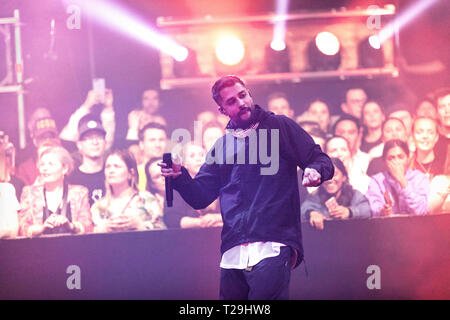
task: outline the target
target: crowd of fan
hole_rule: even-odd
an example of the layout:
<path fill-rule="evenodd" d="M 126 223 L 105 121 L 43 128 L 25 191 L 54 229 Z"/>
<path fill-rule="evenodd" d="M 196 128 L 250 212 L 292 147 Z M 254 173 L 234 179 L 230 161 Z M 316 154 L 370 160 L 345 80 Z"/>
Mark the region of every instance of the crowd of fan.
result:
<path fill-rule="evenodd" d="M 167 207 L 165 199 L 165 182 L 158 165 L 164 152 L 173 150 L 180 145 L 168 139 L 167 122 L 159 113 L 160 103 L 158 91 L 150 89 L 143 92 L 141 107 L 128 114 L 127 149 L 113 148 L 116 125 L 113 91 L 106 90 L 104 100 L 94 91 L 88 92 L 85 102 L 73 113 L 64 128 L 59 132 L 48 109 L 37 109 L 29 116 L 28 129 L 36 151 L 32 157 L 15 162 L 15 148 L 3 133 L 0 147 L 0 237 L 34 237 L 47 234 L 130 231 L 173 228 L 214 227 L 222 225 L 219 200 L 203 210 L 194 210 L 174 191 L 174 207 Z M 334 177 L 317 188 L 305 188 L 300 184 L 302 173 L 299 168 L 299 195 L 302 201 L 301 220 L 318 229 L 324 229 L 324 220 L 450 213 L 450 88 L 439 89 L 418 102 L 415 108 L 405 104 L 383 106 L 380 102 L 369 99 L 362 87 L 347 90 L 339 115 L 331 115 L 328 105 L 319 99 L 310 103 L 303 114 L 296 117 L 285 94 L 276 92 L 269 96 L 267 103 L 268 110 L 294 119 L 332 159 L 335 169 Z M 197 115 L 197 123 L 201 123 L 201 141 L 184 143 L 178 156 L 192 177 L 197 173 L 216 140 L 226 133 L 227 118 L 221 114 L 205 111 Z M 94 106 L 101 104 L 102 108 L 98 115 L 93 112 Z"/>

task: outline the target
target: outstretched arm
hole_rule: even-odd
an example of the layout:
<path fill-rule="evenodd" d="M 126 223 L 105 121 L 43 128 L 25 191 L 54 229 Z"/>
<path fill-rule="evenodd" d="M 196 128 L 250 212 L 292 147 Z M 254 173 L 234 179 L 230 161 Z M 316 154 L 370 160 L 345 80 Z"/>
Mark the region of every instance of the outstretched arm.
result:
<path fill-rule="evenodd" d="M 204 164 L 194 179 L 191 177 L 186 169 L 180 165 L 173 163 L 172 168 L 167 168 L 166 164 L 161 162 L 162 163 L 157 164 L 161 166 L 161 170 L 163 177 L 172 177 L 174 187 L 188 204 L 195 209 L 203 209 L 210 205 L 219 195 L 220 185 L 220 178 L 218 174 L 218 170 L 217 165 L 213 164 L 212 165 Z"/>

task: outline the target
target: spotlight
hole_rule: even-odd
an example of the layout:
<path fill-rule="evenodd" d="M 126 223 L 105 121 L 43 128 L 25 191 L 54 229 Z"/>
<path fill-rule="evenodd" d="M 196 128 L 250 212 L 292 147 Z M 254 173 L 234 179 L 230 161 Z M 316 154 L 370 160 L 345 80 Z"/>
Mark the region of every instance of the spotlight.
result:
<path fill-rule="evenodd" d="M 373 35 L 368 38 L 368 41 L 371 47 L 375 49 L 380 49 L 381 47 L 381 43 L 379 37 L 377 35 Z"/>
<path fill-rule="evenodd" d="M 226 65 L 232 66 L 238 64 L 244 58 L 245 50 L 244 46 L 242 42 L 239 38 L 232 36 L 227 36 L 222 38 L 217 42 L 215 50 L 216 56 L 220 62 Z"/>
<path fill-rule="evenodd" d="M 326 55 L 332 56 L 338 53 L 340 48 L 340 44 L 338 38 L 333 34 L 329 32 L 322 32 L 318 34 L 317 34 L 315 38 L 315 43 L 319 51 Z"/>
<path fill-rule="evenodd" d="M 227 35 L 220 38 L 216 44 L 215 48 L 216 64 L 216 70 L 220 73 L 225 73 L 242 71 L 242 69 L 246 67 L 245 51 L 245 47 L 243 43 L 240 39 L 235 36 L 231 35 Z"/>
<path fill-rule="evenodd" d="M 340 44 L 338 38 L 333 34 L 329 32 L 322 32 L 317 34 L 315 38 L 309 42 L 307 49 L 309 66 L 309 71 L 319 71 L 336 70 L 340 66 L 341 60 Z"/>
<path fill-rule="evenodd" d="M 284 48 L 280 50 L 281 46 L 274 46 L 279 50 L 273 49 L 273 40 L 271 44 L 266 46 L 265 51 L 265 58 L 266 68 L 267 72 L 272 73 L 279 73 L 290 72 L 290 59 L 289 48 L 283 41 Z"/>
<path fill-rule="evenodd" d="M 384 57 L 383 52 L 378 36 L 371 36 L 366 38 L 358 44 L 358 64 L 360 68 L 380 68 L 384 66 Z"/>
<path fill-rule="evenodd" d="M 286 47 L 286 45 L 284 41 L 280 40 L 275 40 L 271 42 L 270 45 L 271 48 L 276 51 L 283 51 Z"/>
<path fill-rule="evenodd" d="M 175 76 L 180 78 L 184 78 L 193 77 L 199 76 L 200 73 L 198 65 L 197 57 L 197 53 L 193 50 L 188 48 L 187 50 L 188 52 L 186 59 L 182 61 L 178 61 L 174 58 L 173 71 Z"/>

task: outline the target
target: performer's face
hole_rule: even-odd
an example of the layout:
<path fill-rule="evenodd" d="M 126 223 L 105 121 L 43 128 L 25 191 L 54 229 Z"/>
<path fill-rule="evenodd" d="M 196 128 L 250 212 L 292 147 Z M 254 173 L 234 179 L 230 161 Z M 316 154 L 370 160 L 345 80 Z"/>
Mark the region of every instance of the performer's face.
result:
<path fill-rule="evenodd" d="M 237 125 L 241 127 L 245 127 L 246 125 L 250 124 L 250 120 L 254 107 L 253 101 L 247 88 L 240 84 L 241 83 L 237 83 L 232 86 L 223 88 L 220 92 L 222 112 L 226 115 Z"/>

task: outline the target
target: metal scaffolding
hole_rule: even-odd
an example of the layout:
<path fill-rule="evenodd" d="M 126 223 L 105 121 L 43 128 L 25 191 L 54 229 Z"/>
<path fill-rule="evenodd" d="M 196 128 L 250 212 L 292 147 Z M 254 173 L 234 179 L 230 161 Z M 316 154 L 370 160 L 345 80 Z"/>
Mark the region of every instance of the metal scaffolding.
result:
<path fill-rule="evenodd" d="M 19 139 L 19 145 L 21 149 L 26 148 L 26 131 L 25 124 L 24 101 L 23 74 L 24 69 L 22 55 L 21 37 L 20 26 L 21 28 L 19 10 L 15 9 L 13 17 L 5 18 L 0 18 L 0 34 L 3 34 L 5 45 L 6 69 L 6 75 L 0 82 L 0 93 L 17 93 L 17 99 L 18 121 Z M 15 65 L 13 65 L 12 41 L 11 34 L 11 25 L 14 29 L 14 47 Z"/>

